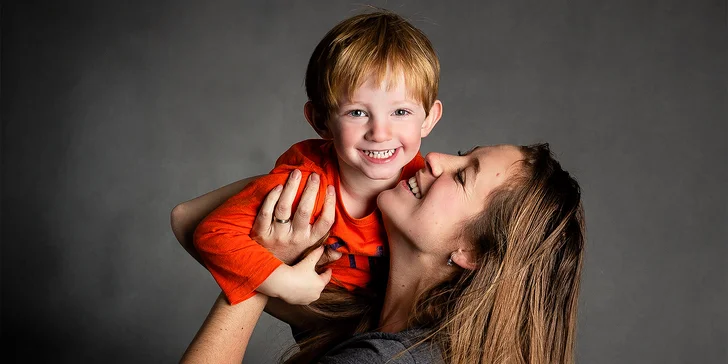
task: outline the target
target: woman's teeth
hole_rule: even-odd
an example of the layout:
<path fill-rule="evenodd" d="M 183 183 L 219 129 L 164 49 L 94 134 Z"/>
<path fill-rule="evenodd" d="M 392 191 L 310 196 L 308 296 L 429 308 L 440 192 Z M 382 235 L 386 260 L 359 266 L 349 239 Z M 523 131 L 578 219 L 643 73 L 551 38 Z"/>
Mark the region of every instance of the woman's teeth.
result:
<path fill-rule="evenodd" d="M 417 199 L 421 199 L 421 193 L 415 177 L 411 177 L 408 181 L 408 185 L 411 191 Z"/>
<path fill-rule="evenodd" d="M 363 150 L 364 153 L 368 156 L 372 158 L 379 159 L 385 159 L 391 157 L 394 153 L 396 149 L 390 149 L 392 150 L 378 151 L 371 151 Z"/>

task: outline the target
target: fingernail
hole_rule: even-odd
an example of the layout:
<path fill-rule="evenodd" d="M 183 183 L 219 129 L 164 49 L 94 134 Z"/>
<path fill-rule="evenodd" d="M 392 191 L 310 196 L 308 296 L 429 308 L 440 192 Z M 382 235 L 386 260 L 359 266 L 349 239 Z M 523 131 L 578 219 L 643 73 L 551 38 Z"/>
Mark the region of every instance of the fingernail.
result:
<path fill-rule="evenodd" d="M 330 184 L 327 188 L 327 194 L 330 196 L 334 196 L 335 194 L 335 188 L 331 185 Z"/>
<path fill-rule="evenodd" d="M 312 173 L 310 176 L 311 181 L 317 183 L 319 182 L 319 177 L 316 173 Z"/>
<path fill-rule="evenodd" d="M 300 179 L 301 175 L 301 172 L 297 169 L 295 169 L 292 173 L 292 177 L 295 181 L 296 180 Z"/>
<path fill-rule="evenodd" d="M 274 191 L 279 192 L 282 190 L 283 186 L 281 185 L 276 185 L 278 186 L 274 187 Z"/>

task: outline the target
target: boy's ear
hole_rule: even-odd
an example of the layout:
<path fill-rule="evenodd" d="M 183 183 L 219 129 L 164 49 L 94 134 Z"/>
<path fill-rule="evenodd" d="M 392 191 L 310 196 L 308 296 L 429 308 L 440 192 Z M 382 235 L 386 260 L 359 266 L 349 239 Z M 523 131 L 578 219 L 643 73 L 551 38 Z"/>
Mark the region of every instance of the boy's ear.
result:
<path fill-rule="evenodd" d="M 304 106 L 304 115 L 307 120 L 312 127 L 317 133 L 320 136 L 324 139 L 328 140 L 332 139 L 331 133 L 326 123 L 326 119 L 321 115 L 317 113 L 316 109 L 311 101 L 308 101 Z"/>
<path fill-rule="evenodd" d="M 431 131 L 440 119 L 442 115 L 442 111 L 443 107 L 440 100 L 435 100 L 430 110 L 428 115 L 425 119 L 421 128 L 421 138 L 427 137 Z"/>

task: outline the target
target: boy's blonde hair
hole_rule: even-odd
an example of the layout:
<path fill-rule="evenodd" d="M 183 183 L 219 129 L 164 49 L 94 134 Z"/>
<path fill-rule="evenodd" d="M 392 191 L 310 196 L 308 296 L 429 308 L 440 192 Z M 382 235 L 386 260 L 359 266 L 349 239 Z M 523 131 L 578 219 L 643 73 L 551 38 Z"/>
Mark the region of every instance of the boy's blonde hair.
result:
<path fill-rule="evenodd" d="M 350 98 L 356 88 L 362 85 L 366 78 L 373 74 L 377 83 L 381 83 L 387 76 L 403 74 L 406 86 L 411 97 L 421 102 L 427 114 L 436 100 L 439 82 L 440 63 L 431 43 L 425 34 L 399 15 L 386 11 L 377 11 L 354 16 L 339 23 L 325 35 L 312 54 L 307 68 L 305 84 L 308 97 L 314 106 L 316 127 L 323 127 L 331 112 L 337 109 L 340 97 Z M 396 86 L 397 77 L 389 77 L 387 87 Z"/>

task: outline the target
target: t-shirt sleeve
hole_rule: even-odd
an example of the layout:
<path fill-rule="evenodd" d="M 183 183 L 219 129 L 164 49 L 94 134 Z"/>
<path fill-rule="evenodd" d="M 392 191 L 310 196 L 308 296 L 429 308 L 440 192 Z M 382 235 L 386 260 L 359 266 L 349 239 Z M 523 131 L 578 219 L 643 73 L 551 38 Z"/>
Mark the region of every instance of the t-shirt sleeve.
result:
<path fill-rule="evenodd" d="M 261 202 L 268 192 L 278 184 L 283 184 L 288 176 L 280 174 L 270 174 L 261 177 L 247 186 L 240 192 L 228 200 L 203 219 L 195 230 L 193 242 L 205 265 L 224 293 L 231 304 L 236 304 L 252 296 L 255 290 L 282 262 L 249 236 Z"/>
<path fill-rule="evenodd" d="M 381 363 L 414 364 L 417 362 L 410 352 L 406 350 L 405 345 L 401 342 L 396 340 L 380 339 L 369 339 L 369 340 L 354 342 L 338 350 L 331 352 L 319 361 L 320 364 L 338 364 Z"/>
<path fill-rule="evenodd" d="M 275 169 L 269 174 L 261 177 L 248 185 L 240 192 L 228 200 L 203 219 L 195 230 L 193 242 L 205 265 L 226 296 L 230 304 L 236 304 L 253 296 L 257 287 L 265 281 L 275 269 L 284 263 L 250 237 L 251 230 L 263 199 L 276 185 L 284 185 L 290 173 L 297 168 L 302 172 L 301 182 L 291 211 L 295 212 L 308 176 L 314 172 L 321 174 L 320 169 L 314 168 L 294 150 L 289 150 L 279 161 Z M 320 214 L 325 194 L 325 183 L 321 183 L 313 216 Z M 285 164 L 290 162 L 295 164 Z"/>

